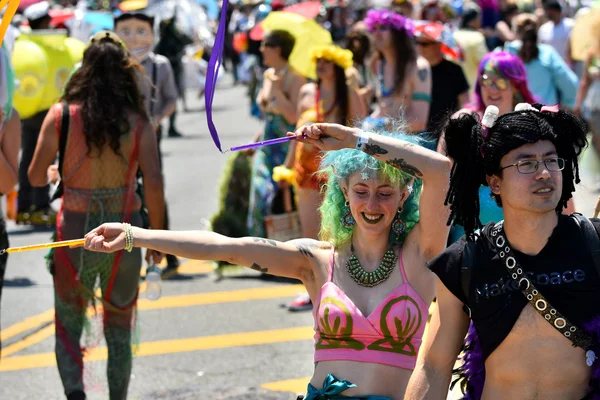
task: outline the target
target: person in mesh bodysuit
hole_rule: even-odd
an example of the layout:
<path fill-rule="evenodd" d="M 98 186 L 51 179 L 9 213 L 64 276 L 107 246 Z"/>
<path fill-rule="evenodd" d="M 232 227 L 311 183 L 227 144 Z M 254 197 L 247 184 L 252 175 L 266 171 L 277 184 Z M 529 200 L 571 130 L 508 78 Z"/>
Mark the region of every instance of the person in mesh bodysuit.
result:
<path fill-rule="evenodd" d="M 134 190 L 136 172 L 139 166 L 143 173 L 150 224 L 155 230 L 163 227 L 164 203 L 162 179 L 154 130 L 141 97 L 136 74 L 142 68 L 128 53 L 115 33 L 100 32 L 92 40 L 85 52 L 81 68 L 74 73 L 67 84 L 61 103 L 53 105 L 44 122 L 29 173 L 31 185 L 44 185 L 47 181 L 46 172 L 59 150 L 63 107 L 69 107 L 68 129 L 61 174 L 63 187 L 62 206 L 57 219 L 56 240 L 78 239 L 100 222 L 127 221 L 136 226 L 141 226 L 141 200 Z M 61 248 L 51 253 L 49 262 L 54 278 L 56 321 L 56 360 L 67 399 L 85 399 L 81 339 L 86 322 L 86 311 L 90 303 L 98 301 L 103 307 L 102 319 L 108 351 L 108 363 L 107 370 L 110 399 L 126 399 L 132 363 L 131 345 L 142 257 L 140 252 L 99 255 L 76 248 Z M 145 258 L 154 257 L 158 262 L 162 255 L 148 251 Z M 102 294 L 101 298 L 94 295 L 98 282 Z"/>

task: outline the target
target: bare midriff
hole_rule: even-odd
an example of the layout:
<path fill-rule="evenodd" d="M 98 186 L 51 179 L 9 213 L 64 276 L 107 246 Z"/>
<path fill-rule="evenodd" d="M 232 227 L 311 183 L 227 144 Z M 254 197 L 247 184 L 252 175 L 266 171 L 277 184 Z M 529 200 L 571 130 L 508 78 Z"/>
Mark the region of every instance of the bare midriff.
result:
<path fill-rule="evenodd" d="M 571 342 L 550 325 L 528 304 L 523 310 L 512 330 L 502 343 L 485 361 L 486 379 L 482 399 L 487 400 L 503 399 L 522 400 L 544 399 L 549 400 L 580 400 L 585 396 L 592 370 L 585 363 L 585 350 L 573 347 Z"/>
<path fill-rule="evenodd" d="M 324 381 L 328 374 L 333 374 L 336 378 L 346 380 L 356 385 L 358 387 L 348 389 L 341 394 L 345 396 L 375 395 L 387 397 L 394 400 L 402 400 L 412 371 L 387 365 L 368 363 L 353 361 L 322 361 L 317 364 L 311 383 L 316 389 L 321 389 Z"/>

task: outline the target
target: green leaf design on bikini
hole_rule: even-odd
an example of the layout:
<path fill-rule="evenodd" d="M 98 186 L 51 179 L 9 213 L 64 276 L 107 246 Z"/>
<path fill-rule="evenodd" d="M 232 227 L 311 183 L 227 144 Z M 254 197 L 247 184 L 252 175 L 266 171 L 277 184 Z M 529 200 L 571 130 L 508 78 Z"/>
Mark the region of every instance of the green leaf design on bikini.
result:
<path fill-rule="evenodd" d="M 411 341 L 415 334 L 419 331 L 422 321 L 421 313 L 417 312 L 414 316 L 412 310 L 419 310 L 419 306 L 415 300 L 409 296 L 401 296 L 390 301 L 382 310 L 380 325 L 384 338 L 374 342 L 367 347 L 370 350 L 384 351 L 412 356 L 416 356 L 417 352 Z M 402 302 L 408 302 L 406 309 L 406 322 L 404 325 L 399 318 L 394 318 L 393 322 L 395 326 L 397 334 L 396 338 L 393 337 L 388 325 L 387 317 L 393 307 Z"/>
<path fill-rule="evenodd" d="M 352 338 L 353 326 L 353 320 L 350 312 L 342 301 L 334 297 L 328 297 L 321 300 L 320 307 L 323 308 L 323 317 L 319 318 L 319 323 L 321 330 L 319 339 L 315 345 L 315 349 L 344 349 L 363 350 L 366 346 L 362 343 Z M 340 309 L 344 314 L 344 318 L 330 316 L 332 308 Z"/>

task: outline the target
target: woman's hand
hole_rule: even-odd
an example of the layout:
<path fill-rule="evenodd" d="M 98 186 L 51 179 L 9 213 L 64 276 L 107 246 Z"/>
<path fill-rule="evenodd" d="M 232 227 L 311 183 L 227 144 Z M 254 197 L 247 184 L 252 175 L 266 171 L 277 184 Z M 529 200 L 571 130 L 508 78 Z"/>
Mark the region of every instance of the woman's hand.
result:
<path fill-rule="evenodd" d="M 164 253 L 159 252 L 155 250 L 149 249 L 147 249 L 145 259 L 149 264 L 160 264 L 160 263 L 164 257 Z"/>
<path fill-rule="evenodd" d="M 297 139 L 318 147 L 321 150 L 329 151 L 355 147 L 359 131 L 358 129 L 344 126 L 339 124 L 323 123 L 315 123 L 317 124 L 305 125 L 299 128 L 293 133 L 288 133 L 288 136 L 296 136 Z"/>
<path fill-rule="evenodd" d="M 125 249 L 125 226 L 120 223 L 105 223 L 86 234 L 84 248 L 91 251 L 109 253 L 110 253 Z"/>

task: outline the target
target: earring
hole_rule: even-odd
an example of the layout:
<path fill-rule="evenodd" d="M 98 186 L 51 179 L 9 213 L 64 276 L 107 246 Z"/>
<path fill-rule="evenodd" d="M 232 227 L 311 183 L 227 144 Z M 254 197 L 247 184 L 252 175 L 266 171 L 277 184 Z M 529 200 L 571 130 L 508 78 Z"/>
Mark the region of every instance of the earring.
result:
<path fill-rule="evenodd" d="M 343 216 L 342 217 L 342 223 L 346 228 L 350 228 L 354 226 L 356 222 L 353 216 L 349 207 L 349 201 L 346 201 L 344 210 L 345 212 Z"/>
<path fill-rule="evenodd" d="M 395 217 L 392 223 L 392 229 L 395 235 L 397 240 L 401 239 L 400 238 L 400 235 L 404 233 L 406 230 L 406 226 L 405 222 L 401 220 L 401 214 L 402 208 L 400 208 L 397 212 Z"/>

